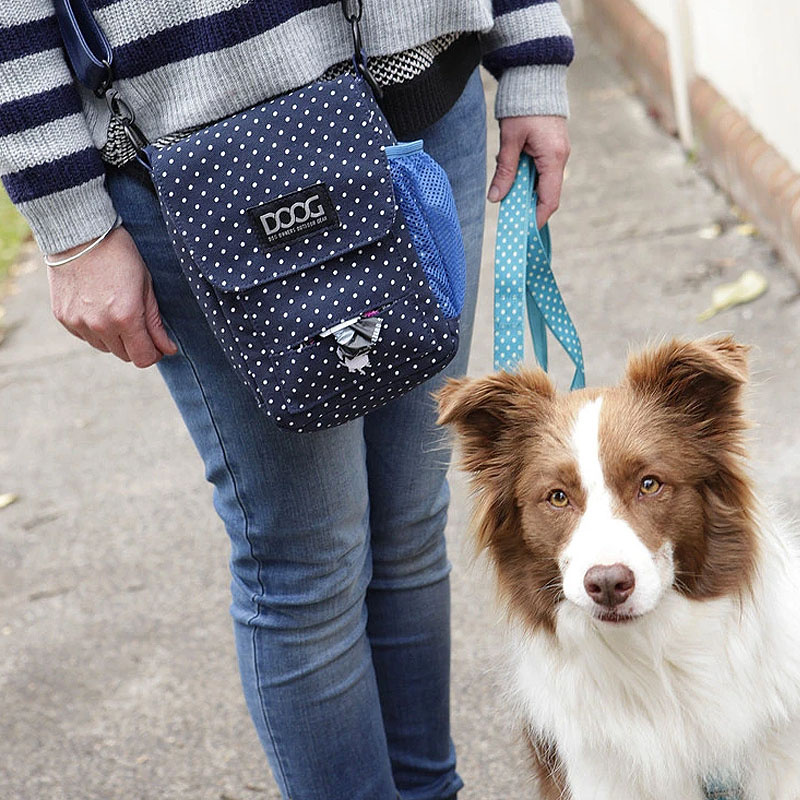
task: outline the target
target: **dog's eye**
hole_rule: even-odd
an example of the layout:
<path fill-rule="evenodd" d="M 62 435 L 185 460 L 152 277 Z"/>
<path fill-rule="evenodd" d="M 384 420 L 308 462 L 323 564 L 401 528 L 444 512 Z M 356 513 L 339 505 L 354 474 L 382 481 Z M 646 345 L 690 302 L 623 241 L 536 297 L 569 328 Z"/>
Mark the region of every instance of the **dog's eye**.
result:
<path fill-rule="evenodd" d="M 566 494 L 563 490 L 553 490 L 548 496 L 548 502 L 553 506 L 557 508 L 566 508 L 569 504 L 569 500 Z"/>
<path fill-rule="evenodd" d="M 640 494 L 645 495 L 654 495 L 662 488 L 662 484 L 655 476 L 646 476 L 641 480 L 640 487 Z"/>

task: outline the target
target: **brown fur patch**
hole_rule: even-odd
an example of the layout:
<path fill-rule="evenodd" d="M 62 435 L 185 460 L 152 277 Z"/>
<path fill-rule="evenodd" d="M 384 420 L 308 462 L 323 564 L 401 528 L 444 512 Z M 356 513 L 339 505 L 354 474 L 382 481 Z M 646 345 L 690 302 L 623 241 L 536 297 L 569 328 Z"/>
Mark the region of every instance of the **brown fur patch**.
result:
<path fill-rule="evenodd" d="M 459 437 L 462 467 L 471 472 L 472 487 L 476 490 L 474 520 L 477 548 L 487 550 L 496 569 L 499 592 L 509 611 L 520 617 L 531 628 L 555 629 L 555 610 L 563 595 L 554 542 L 567 540 L 575 519 L 553 513 L 546 500 L 548 492 L 557 487 L 562 478 L 576 480 L 577 474 L 568 457 L 569 419 L 579 404 L 576 394 L 558 398 L 547 376 L 542 371 L 522 370 L 517 374 L 502 372 L 482 378 L 451 380 L 439 391 L 440 423 L 453 425 Z M 556 516 L 561 520 L 560 528 L 553 528 Z"/>
<path fill-rule="evenodd" d="M 638 405 L 631 415 L 624 414 L 625 401 L 615 404 L 614 394 L 609 394 L 611 418 L 604 427 L 608 431 L 621 429 L 620 418 L 627 417 L 638 429 L 635 439 L 651 450 L 647 469 L 654 475 L 658 469 L 664 472 L 664 492 L 639 504 L 640 516 L 645 513 L 649 519 L 637 520 L 633 528 L 645 538 L 647 530 L 664 530 L 675 544 L 676 588 L 692 599 L 707 599 L 750 589 L 757 556 L 753 490 L 745 467 L 746 452 L 743 434 L 748 427 L 742 404 L 742 391 L 747 381 L 747 348 L 727 337 L 701 341 L 672 341 L 631 359 L 620 394 L 629 392 Z M 609 473 L 615 473 L 611 464 L 620 464 L 620 448 L 608 441 L 602 449 Z M 641 429 L 647 417 L 651 424 Z"/>
<path fill-rule="evenodd" d="M 554 742 L 542 741 L 526 730 L 525 734 L 539 793 L 540 800 L 570 800 L 571 795 L 568 791 L 563 766 Z"/>

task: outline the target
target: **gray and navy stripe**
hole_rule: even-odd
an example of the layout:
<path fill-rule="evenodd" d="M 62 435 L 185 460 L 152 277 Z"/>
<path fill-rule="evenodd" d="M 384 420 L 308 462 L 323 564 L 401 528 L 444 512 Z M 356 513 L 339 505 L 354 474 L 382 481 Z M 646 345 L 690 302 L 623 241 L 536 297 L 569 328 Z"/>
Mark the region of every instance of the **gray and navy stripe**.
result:
<path fill-rule="evenodd" d="M 110 224 L 114 217 L 113 207 L 103 188 L 103 167 L 88 127 L 80 99 L 62 55 L 60 36 L 49 0 L 32 0 L 26 3 L 4 4 L 0 12 L 0 174 L 9 196 L 31 223 L 39 242 L 62 242 L 61 230 L 71 228 L 71 238 L 83 236 L 83 242 L 96 234 L 98 224 Z M 66 224 L 77 208 L 83 216 L 82 220 Z"/>
<path fill-rule="evenodd" d="M 139 124 L 150 138 L 202 125 L 313 80 L 334 64 L 349 58 L 350 34 L 337 0 L 143 0 L 90 0 L 96 17 L 114 47 L 117 85 L 137 111 Z M 109 118 L 103 102 L 75 88 L 64 58 L 51 0 L 27 0 L 23 3 L 0 3 L 0 174 L 10 197 L 28 219 L 41 248 L 52 253 L 90 239 L 109 225 L 115 213 L 103 186 L 104 166 L 97 151 L 105 141 Z M 502 116 L 529 113 L 566 113 L 565 69 L 572 57 L 572 39 L 555 0 L 492 0 L 452 0 L 365 0 L 364 32 L 369 53 L 378 56 L 403 51 L 450 33 L 481 33 L 484 63 L 501 81 L 496 111 Z"/>

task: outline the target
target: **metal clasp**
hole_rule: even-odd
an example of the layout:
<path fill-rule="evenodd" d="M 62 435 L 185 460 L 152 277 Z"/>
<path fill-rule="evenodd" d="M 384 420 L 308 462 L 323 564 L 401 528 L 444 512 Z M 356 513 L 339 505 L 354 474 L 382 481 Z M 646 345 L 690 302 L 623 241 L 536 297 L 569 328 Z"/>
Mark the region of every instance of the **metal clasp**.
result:
<path fill-rule="evenodd" d="M 350 24 L 353 43 L 353 62 L 357 72 L 361 74 L 370 86 L 375 96 L 379 101 L 383 96 L 383 91 L 368 66 L 366 53 L 363 46 L 363 41 L 360 28 L 360 23 L 363 13 L 363 0 L 341 0 L 343 13 L 346 19 Z"/>
<path fill-rule="evenodd" d="M 113 74 L 111 65 L 106 59 L 102 61 L 106 71 L 102 82 L 98 88 L 94 90 L 94 94 L 99 98 L 104 97 L 111 86 L 113 82 Z"/>
<path fill-rule="evenodd" d="M 145 149 L 149 142 L 135 123 L 135 114 L 133 110 L 121 96 L 118 90 L 111 88 L 104 95 L 111 116 L 121 125 L 124 132 L 136 152 L 136 157 L 140 164 L 149 170 L 150 163 Z"/>

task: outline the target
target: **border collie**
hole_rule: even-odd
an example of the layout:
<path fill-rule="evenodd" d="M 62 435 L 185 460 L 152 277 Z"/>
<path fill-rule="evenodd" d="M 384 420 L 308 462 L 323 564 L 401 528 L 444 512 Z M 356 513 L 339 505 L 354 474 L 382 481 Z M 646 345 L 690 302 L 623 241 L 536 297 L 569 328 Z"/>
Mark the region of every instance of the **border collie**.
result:
<path fill-rule="evenodd" d="M 511 687 L 529 739 L 540 796 L 546 800 L 702 800 L 706 779 L 741 788 L 743 800 L 800 800 L 800 551 L 788 527 L 757 501 L 746 470 L 741 395 L 747 381 L 746 348 L 728 337 L 711 340 L 670 342 L 630 358 L 624 379 L 616 387 L 557 394 L 544 372 L 530 370 L 449 381 L 439 393 L 440 424 L 452 425 L 476 494 L 476 537 L 495 567 L 500 599 L 510 613 Z"/>

